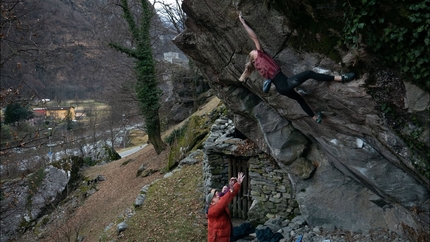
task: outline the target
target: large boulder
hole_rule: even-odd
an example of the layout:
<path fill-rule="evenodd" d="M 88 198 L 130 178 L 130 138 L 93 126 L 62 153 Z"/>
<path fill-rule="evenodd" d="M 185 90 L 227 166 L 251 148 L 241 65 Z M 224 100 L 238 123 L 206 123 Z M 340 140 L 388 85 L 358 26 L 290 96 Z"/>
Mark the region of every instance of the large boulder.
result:
<path fill-rule="evenodd" d="M 386 102 L 392 101 L 404 113 L 419 116 L 429 109 L 429 94 L 404 81 L 394 73 L 385 70 L 375 74 L 361 70 L 358 80 L 347 83 L 307 81 L 297 88 L 311 107 L 324 113 L 323 124 L 318 124 L 306 115 L 295 101 L 277 93 L 273 88 L 268 94 L 262 91 L 262 78 L 255 72 L 245 84 L 237 81 L 243 70 L 247 55 L 254 45 L 236 17 L 239 10 L 243 12 L 244 18 L 257 33 L 264 48 L 280 65 L 286 76 L 310 69 L 321 73 L 338 74 L 344 71 L 345 65 L 353 64 L 346 51 L 332 48 L 346 63 L 340 63 L 323 54 L 297 49 L 297 39 L 303 29 L 297 29 L 299 19 L 296 15 L 305 12 L 320 24 L 342 20 L 337 14 L 320 17 L 324 12 L 318 6 L 294 1 L 263 1 L 253 0 L 248 2 L 223 0 L 216 1 L 184 0 L 182 6 L 187 15 L 186 30 L 175 38 L 174 42 L 204 73 L 211 87 L 233 113 L 236 128 L 253 141 L 265 152 L 273 157 L 281 167 L 291 174 L 290 178 L 294 188 L 294 198 L 298 201 L 302 213 L 310 225 L 334 227 L 355 231 L 377 228 L 384 228 L 402 233 L 402 227 L 407 226 L 420 230 L 429 226 L 429 210 L 430 204 L 429 179 L 424 175 L 428 170 L 428 161 L 419 157 L 393 129 L 387 114 L 381 111 L 379 100 L 370 94 L 369 90 L 394 85 L 395 91 L 382 93 L 379 97 Z M 416 137 L 426 150 L 429 146 L 428 127 L 421 127 Z M 340 35 L 341 28 L 333 26 L 325 34 L 330 33 L 331 37 Z M 321 39 L 321 32 L 310 33 L 313 45 Z M 403 133 L 409 133 L 418 128 L 407 124 Z M 342 14 L 341 9 L 333 5 L 330 12 Z M 419 172 L 417 162 L 424 162 Z M 309 43 L 302 39 L 303 48 Z M 294 6 L 289 10 L 283 9 L 287 6 Z M 368 85 L 371 78 L 373 85 Z"/>
<path fill-rule="evenodd" d="M 0 201 L 1 213 L 1 232 L 0 241 L 3 242 L 16 237 L 16 231 L 22 232 L 33 226 L 36 220 L 46 214 L 46 210 L 52 209 L 59 201 L 63 197 L 63 193 L 66 189 L 71 177 L 70 172 L 53 166 L 49 166 L 44 169 L 39 170 L 20 180 L 10 181 L 2 183 L 2 197 Z"/>

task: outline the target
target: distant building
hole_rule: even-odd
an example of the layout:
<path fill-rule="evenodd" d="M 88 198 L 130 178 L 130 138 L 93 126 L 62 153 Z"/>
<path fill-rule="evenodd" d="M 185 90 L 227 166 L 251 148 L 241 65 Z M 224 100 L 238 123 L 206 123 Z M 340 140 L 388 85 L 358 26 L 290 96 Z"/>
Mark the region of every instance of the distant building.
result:
<path fill-rule="evenodd" d="M 67 115 L 71 115 L 68 117 L 72 120 L 75 120 L 75 108 L 72 106 L 68 107 L 50 107 L 46 108 L 46 117 L 51 117 L 56 120 L 62 120 L 67 118 Z"/>
<path fill-rule="evenodd" d="M 46 116 L 46 108 L 33 108 L 33 112 L 34 116 L 41 117 L 39 116 L 44 116 L 42 117 Z"/>
<path fill-rule="evenodd" d="M 68 107 L 57 107 L 37 108 L 33 108 L 33 113 L 36 118 L 38 117 L 40 118 L 44 117 L 45 118 L 50 118 L 56 120 L 62 120 L 67 118 L 67 114 L 71 116 L 69 117 L 71 120 L 75 120 L 75 108 L 72 106 Z"/>

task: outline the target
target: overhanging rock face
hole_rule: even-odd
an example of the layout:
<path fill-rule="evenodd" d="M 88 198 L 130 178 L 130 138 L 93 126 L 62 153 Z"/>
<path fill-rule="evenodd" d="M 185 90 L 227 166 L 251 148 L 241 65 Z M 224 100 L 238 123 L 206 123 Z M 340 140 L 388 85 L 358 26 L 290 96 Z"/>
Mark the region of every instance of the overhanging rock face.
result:
<path fill-rule="evenodd" d="M 320 54 L 299 51 L 287 44 L 297 33 L 293 18 L 284 11 L 279 11 L 258 0 L 244 2 L 222 0 L 216 1 L 184 0 L 183 7 L 189 17 L 186 30 L 174 39 L 175 44 L 201 68 L 212 88 L 234 114 L 236 128 L 258 145 L 260 149 L 274 158 L 280 167 L 289 173 L 293 188 L 292 195 L 299 203 L 301 211 L 311 226 L 327 225 L 354 231 L 375 228 L 385 228 L 402 233 L 402 224 L 418 229 L 429 228 L 429 181 L 414 169 L 413 163 L 416 157 L 403 141 L 390 130 L 372 97 L 367 93 L 365 87 L 369 73 L 360 73 L 360 79 L 348 83 L 307 81 L 299 87 L 307 103 L 316 110 L 324 110 L 323 124 L 317 124 L 304 113 L 295 101 L 276 93 L 273 87 L 269 93 L 262 93 L 262 79 L 255 72 L 245 84 L 236 81 L 243 70 L 247 54 L 254 47 L 237 18 L 237 11 L 242 10 L 245 19 L 257 33 L 265 49 L 281 66 L 284 73 L 289 76 L 309 69 L 330 74 L 339 74 L 343 67 L 331 59 Z M 417 90 L 408 86 L 404 93 L 405 107 L 411 113 L 423 110 L 422 102 L 426 102 L 425 107 L 429 109 L 429 95 L 424 92 L 414 94 L 407 90 Z M 319 18 L 309 2 L 306 9 L 312 17 Z M 420 138 L 428 146 L 428 126 Z M 302 167 L 314 168 L 312 173 L 302 172 Z M 286 1 L 285 5 L 302 4 L 295 1 Z M 333 28 L 333 35 L 340 34 Z M 422 105 L 416 105 L 415 99 Z"/>

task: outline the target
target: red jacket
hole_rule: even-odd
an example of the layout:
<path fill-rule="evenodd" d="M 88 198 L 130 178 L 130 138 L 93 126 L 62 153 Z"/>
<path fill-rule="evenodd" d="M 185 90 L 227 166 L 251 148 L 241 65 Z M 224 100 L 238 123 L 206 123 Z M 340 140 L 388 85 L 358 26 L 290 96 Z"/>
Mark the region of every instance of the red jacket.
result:
<path fill-rule="evenodd" d="M 230 213 L 228 207 L 228 205 L 233 199 L 239 191 L 242 185 L 235 183 L 233 190 L 233 192 L 228 192 L 220 198 L 220 201 L 216 204 L 209 207 L 208 214 L 208 242 L 229 242 L 231 233 L 232 226 L 230 218 Z"/>

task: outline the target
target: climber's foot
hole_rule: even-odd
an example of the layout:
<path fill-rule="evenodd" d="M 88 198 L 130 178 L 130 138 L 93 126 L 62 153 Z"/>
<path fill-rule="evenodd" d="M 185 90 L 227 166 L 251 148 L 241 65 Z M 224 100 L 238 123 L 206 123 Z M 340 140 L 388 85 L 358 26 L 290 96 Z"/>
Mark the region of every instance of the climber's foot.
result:
<path fill-rule="evenodd" d="M 354 79 L 355 77 L 355 73 L 351 72 L 349 73 L 343 74 L 341 77 L 341 81 L 342 83 L 350 81 Z"/>
<path fill-rule="evenodd" d="M 321 123 L 322 121 L 322 115 L 321 111 L 318 111 L 316 115 L 316 119 L 314 120 L 318 123 Z"/>

